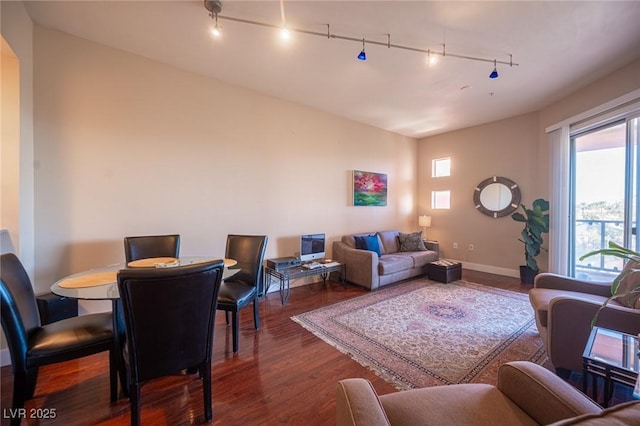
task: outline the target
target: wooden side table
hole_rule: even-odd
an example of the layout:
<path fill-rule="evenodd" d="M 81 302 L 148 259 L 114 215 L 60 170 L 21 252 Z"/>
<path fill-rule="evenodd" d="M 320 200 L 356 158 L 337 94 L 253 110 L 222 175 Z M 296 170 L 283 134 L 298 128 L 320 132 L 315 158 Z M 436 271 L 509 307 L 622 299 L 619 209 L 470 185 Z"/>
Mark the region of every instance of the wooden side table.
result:
<path fill-rule="evenodd" d="M 588 376 L 591 375 L 592 381 L 592 398 L 598 403 L 597 386 L 599 377 L 604 379 L 603 407 L 607 407 L 612 396 L 614 382 L 634 387 L 640 371 L 638 352 L 638 337 L 620 332 L 599 327 L 593 327 L 583 353 L 583 392 L 587 393 Z"/>

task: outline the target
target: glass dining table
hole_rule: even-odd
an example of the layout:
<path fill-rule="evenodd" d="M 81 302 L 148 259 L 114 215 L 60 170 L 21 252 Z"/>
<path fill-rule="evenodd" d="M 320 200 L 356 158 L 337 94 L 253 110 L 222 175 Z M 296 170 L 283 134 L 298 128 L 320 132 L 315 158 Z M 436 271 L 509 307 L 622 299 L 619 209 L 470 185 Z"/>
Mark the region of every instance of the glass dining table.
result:
<path fill-rule="evenodd" d="M 117 281 L 118 270 L 132 268 L 168 268 L 206 262 L 220 258 L 197 256 L 175 258 L 159 258 L 141 259 L 127 263 L 117 263 L 72 274 L 57 281 L 50 287 L 52 293 L 59 296 L 84 300 L 111 300 L 113 321 L 114 338 L 117 354 L 117 368 L 119 373 L 122 390 L 125 396 L 128 396 L 128 382 L 121 349 L 124 336 L 124 323 Z M 239 272 L 241 268 L 233 268 L 238 264 L 235 259 L 223 258 L 224 262 L 223 281 Z M 117 399 L 117 391 L 113 391 L 111 397 L 112 402 Z"/>

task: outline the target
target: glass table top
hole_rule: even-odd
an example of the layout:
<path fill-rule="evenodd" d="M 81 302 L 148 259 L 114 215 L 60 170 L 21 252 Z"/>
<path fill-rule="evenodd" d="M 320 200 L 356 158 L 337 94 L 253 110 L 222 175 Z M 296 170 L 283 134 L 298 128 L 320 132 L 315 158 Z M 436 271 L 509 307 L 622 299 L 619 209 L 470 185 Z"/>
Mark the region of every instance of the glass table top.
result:
<path fill-rule="evenodd" d="M 594 361 L 603 362 L 610 366 L 636 373 L 640 372 L 638 353 L 638 337 L 620 332 L 598 327 L 594 327 L 591 334 L 589 342 L 584 353 L 584 357 Z"/>

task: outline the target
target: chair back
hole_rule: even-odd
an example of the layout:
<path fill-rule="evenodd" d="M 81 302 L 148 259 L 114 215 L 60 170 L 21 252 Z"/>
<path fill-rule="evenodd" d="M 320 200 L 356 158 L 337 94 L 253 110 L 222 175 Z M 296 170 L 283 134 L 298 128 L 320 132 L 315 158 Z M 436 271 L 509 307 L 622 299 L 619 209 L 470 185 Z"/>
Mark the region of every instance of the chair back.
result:
<path fill-rule="evenodd" d="M 141 236 L 124 237 L 125 258 L 127 263 L 133 261 L 146 258 L 165 257 L 171 257 L 178 258 L 180 246 L 180 235 L 176 234 L 171 235 Z"/>
<path fill-rule="evenodd" d="M 262 266 L 268 238 L 267 236 L 255 235 L 236 235 L 232 234 L 227 237 L 225 256 L 228 258 L 235 259 L 238 263 L 232 268 L 240 268 L 241 271 L 226 280 L 228 282 L 241 281 L 251 285 L 259 289 L 262 281 Z"/>
<path fill-rule="evenodd" d="M 41 326 L 40 317 L 34 292 L 28 275 L 18 257 L 13 252 L 0 255 L 0 281 L 1 317 L 2 327 L 6 336 L 11 355 L 13 370 L 19 369 L 24 370 L 26 366 L 26 354 L 28 346 L 28 339 L 32 332 Z"/>
<path fill-rule="evenodd" d="M 211 359 L 215 315 L 218 297 L 224 266 L 223 259 L 213 261 L 169 268 L 146 268 L 121 270 L 118 274 L 118 286 L 122 302 L 127 340 L 126 346 L 130 377 L 134 383 L 140 383 L 153 378 L 171 374 L 193 367 Z"/>

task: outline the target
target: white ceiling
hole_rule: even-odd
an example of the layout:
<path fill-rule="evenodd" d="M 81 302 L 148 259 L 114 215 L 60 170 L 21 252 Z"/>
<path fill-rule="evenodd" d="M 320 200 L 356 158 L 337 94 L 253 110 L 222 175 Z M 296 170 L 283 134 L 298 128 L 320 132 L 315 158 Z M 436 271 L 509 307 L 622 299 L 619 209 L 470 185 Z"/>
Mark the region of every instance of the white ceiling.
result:
<path fill-rule="evenodd" d="M 537 110 L 640 57 L 640 1 L 617 2 L 613 1 L 495 1 L 306 1 L 284 0 L 285 21 L 289 27 L 325 33 L 329 23 L 331 33 L 385 43 L 389 33 L 392 44 L 441 51 L 443 42 L 448 53 L 508 61 L 511 53 L 517 66 L 498 66 L 499 79 L 488 79 L 494 64 L 448 57 L 442 58 L 436 66 L 427 67 L 424 54 L 405 50 L 372 45 L 366 45 L 367 62 L 355 60 L 363 43 L 294 33 L 289 45 L 283 45 L 274 29 L 219 19 L 224 35 L 215 41 L 208 32 L 213 23 L 201 1 L 26 1 L 26 7 L 31 17 L 38 24 L 230 83 L 305 105 L 380 128 L 417 138 L 445 132 Z M 223 1 L 220 15 L 281 25 L 280 1 Z"/>

